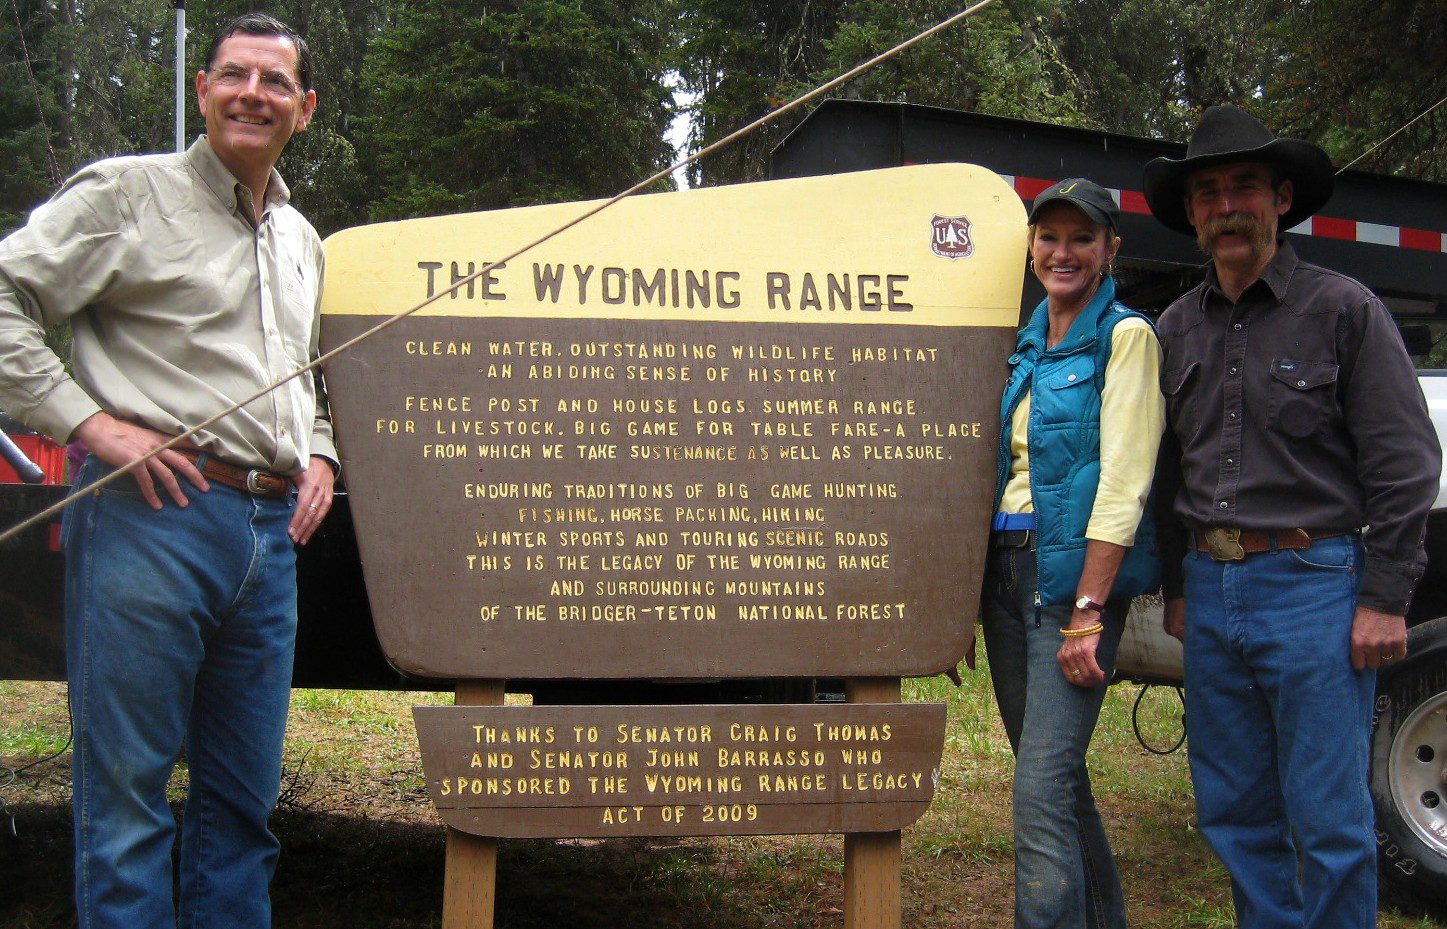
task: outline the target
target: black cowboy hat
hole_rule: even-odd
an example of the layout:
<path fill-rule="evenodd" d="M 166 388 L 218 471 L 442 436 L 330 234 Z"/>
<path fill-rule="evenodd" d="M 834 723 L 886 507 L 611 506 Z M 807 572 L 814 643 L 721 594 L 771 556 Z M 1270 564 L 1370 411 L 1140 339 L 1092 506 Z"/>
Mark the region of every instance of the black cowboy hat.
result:
<path fill-rule="evenodd" d="M 1190 235 L 1196 234 L 1185 209 L 1186 180 L 1195 171 L 1228 163 L 1259 162 L 1274 166 L 1293 183 L 1292 206 L 1281 218 L 1278 229 L 1284 232 L 1316 213 L 1330 198 L 1334 185 L 1334 168 L 1325 152 L 1314 144 L 1290 138 L 1279 138 L 1255 117 L 1234 106 L 1220 105 L 1208 108 L 1193 133 L 1184 159 L 1155 158 L 1144 169 L 1144 195 L 1154 216 L 1170 229 Z"/>

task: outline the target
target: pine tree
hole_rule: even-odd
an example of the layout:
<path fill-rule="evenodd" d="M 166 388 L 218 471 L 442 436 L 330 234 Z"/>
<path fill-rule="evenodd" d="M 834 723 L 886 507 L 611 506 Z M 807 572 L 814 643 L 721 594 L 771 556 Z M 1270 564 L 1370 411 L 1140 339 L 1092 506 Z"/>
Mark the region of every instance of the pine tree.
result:
<path fill-rule="evenodd" d="M 663 42 L 649 2 L 522 0 L 510 3 L 493 0 L 413 0 L 399 6 L 395 19 L 374 42 L 364 72 L 366 117 L 360 119 L 359 144 L 373 190 L 371 216 L 386 219 L 608 196 L 667 165 L 671 154 L 662 137 L 670 114 L 668 92 L 662 81 Z"/>

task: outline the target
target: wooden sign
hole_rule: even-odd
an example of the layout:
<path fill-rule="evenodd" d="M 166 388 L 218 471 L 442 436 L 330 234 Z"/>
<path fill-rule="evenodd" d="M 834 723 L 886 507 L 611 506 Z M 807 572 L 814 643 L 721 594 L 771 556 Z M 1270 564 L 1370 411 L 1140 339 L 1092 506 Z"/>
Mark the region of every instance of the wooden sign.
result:
<path fill-rule="evenodd" d="M 996 466 L 998 398 L 1016 323 L 1025 249 L 1025 218 L 1019 198 L 996 175 L 971 165 L 932 165 L 631 198 L 486 276 L 333 361 L 326 372 L 379 639 L 390 660 L 407 674 L 445 678 L 571 678 L 925 675 L 956 665 L 973 629 Z M 359 227 L 328 239 L 323 344 L 333 346 L 582 212 L 584 204 L 564 204 Z"/>
<path fill-rule="evenodd" d="M 875 832 L 899 830 L 926 811 L 938 779 L 946 712 L 943 703 L 876 705 L 473 707 L 414 707 L 429 792 L 445 823 L 456 829 L 483 836 L 531 838 Z"/>

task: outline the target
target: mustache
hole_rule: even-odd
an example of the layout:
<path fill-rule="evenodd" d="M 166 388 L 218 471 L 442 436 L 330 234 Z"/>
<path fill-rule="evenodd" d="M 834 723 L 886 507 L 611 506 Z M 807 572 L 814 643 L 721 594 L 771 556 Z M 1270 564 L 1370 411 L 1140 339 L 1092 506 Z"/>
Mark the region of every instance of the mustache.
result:
<path fill-rule="evenodd" d="M 1248 214 L 1235 214 L 1227 216 L 1213 218 L 1207 221 L 1200 234 L 1203 239 L 1212 240 L 1224 234 L 1234 234 L 1253 239 L 1262 237 L 1266 231 L 1264 225 L 1255 217 Z"/>
<path fill-rule="evenodd" d="M 1233 234 L 1241 236 L 1258 252 L 1268 248 L 1274 236 L 1271 228 L 1252 215 L 1244 212 L 1208 219 L 1198 231 L 1197 244 L 1201 251 L 1209 256 L 1213 254 L 1215 245 L 1220 235 Z"/>

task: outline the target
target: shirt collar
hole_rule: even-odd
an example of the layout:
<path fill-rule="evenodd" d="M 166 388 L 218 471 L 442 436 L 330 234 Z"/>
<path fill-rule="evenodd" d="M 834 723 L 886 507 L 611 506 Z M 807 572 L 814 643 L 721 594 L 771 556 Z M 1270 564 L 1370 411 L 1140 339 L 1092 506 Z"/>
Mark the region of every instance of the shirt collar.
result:
<path fill-rule="evenodd" d="M 239 210 L 250 198 L 248 189 L 228 169 L 210 145 L 206 136 L 202 133 L 184 155 L 187 162 L 217 198 L 231 211 Z M 273 166 L 270 173 L 265 199 L 265 209 L 269 211 L 289 203 L 290 194 L 289 189 L 280 175 Z"/>
<path fill-rule="evenodd" d="M 1259 278 L 1248 287 L 1249 291 L 1263 284 L 1270 290 L 1277 303 L 1284 301 L 1290 279 L 1299 262 L 1293 248 L 1284 238 L 1278 238 L 1276 254 L 1263 270 Z M 1205 282 L 1208 289 L 1230 304 L 1220 286 L 1214 261 L 1207 263 Z"/>
<path fill-rule="evenodd" d="M 1277 253 L 1262 274 L 1262 279 L 1270 289 L 1278 302 L 1284 301 L 1290 279 L 1298 264 L 1298 259 L 1291 245 L 1285 239 L 1277 239 Z"/>

